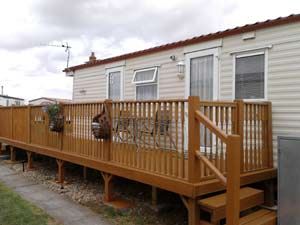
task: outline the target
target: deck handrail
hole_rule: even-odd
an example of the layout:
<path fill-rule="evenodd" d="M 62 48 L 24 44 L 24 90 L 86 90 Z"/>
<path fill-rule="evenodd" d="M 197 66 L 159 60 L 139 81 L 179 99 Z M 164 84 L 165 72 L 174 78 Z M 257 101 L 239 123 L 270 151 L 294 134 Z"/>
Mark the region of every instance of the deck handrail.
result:
<path fill-rule="evenodd" d="M 202 113 L 198 110 L 195 113 L 195 118 L 202 124 L 206 127 L 212 132 L 216 134 L 222 141 L 226 142 L 227 138 L 228 140 L 228 135 L 225 133 L 218 127 L 208 118 Z"/>
<path fill-rule="evenodd" d="M 240 158 L 241 147 L 240 142 L 240 135 L 228 135 L 224 132 L 217 126 L 207 117 L 202 113 L 198 109 L 200 102 L 199 97 L 190 96 L 189 99 L 189 116 L 193 116 L 193 118 L 189 118 L 189 126 L 190 135 L 194 135 L 189 137 L 189 156 L 194 155 L 195 158 L 204 163 L 209 170 L 214 173 L 223 185 L 226 186 L 226 191 L 227 195 L 226 202 L 226 216 L 227 224 L 234 225 L 239 225 L 240 199 L 240 160 L 235 160 Z M 226 145 L 227 151 L 226 164 L 227 162 L 227 179 L 216 166 L 212 164 L 210 160 L 204 156 L 201 155 L 200 148 L 200 130 L 199 125 L 201 124 L 208 129 L 217 137 L 223 141 Z M 193 165 L 199 166 L 199 162 L 194 162 Z M 199 167 L 195 169 L 201 170 L 201 164 Z M 194 174 L 200 174 L 197 172 Z"/>
<path fill-rule="evenodd" d="M 199 159 L 212 171 L 221 182 L 224 186 L 227 186 L 227 180 L 225 176 L 219 171 L 217 167 L 212 164 L 208 158 L 200 153 L 200 151 L 196 151 L 196 155 L 198 158 Z"/>

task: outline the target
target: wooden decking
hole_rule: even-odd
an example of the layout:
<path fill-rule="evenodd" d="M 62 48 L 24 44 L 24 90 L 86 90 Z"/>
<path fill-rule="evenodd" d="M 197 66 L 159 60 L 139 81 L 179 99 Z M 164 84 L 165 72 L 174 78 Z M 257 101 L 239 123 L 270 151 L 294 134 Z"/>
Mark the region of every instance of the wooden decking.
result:
<path fill-rule="evenodd" d="M 265 102 L 254 103 L 241 101 L 229 102 L 210 102 L 200 101 L 193 97 L 188 100 L 132 101 L 113 102 L 109 101 L 93 103 L 66 104 L 63 108 L 64 118 L 64 131 L 60 133 L 50 132 L 48 128 L 48 118 L 40 106 L 0 107 L 0 142 L 6 143 L 12 146 L 65 161 L 96 169 L 105 173 L 130 179 L 171 191 L 192 199 L 205 194 L 227 189 L 205 161 L 201 160 L 202 155 L 225 178 L 228 174 L 228 150 L 233 147 L 221 135 L 236 135 L 239 139 L 239 146 L 233 151 L 239 151 L 239 157 L 234 159 L 239 160 L 240 168 L 240 183 L 244 185 L 270 179 L 276 177 L 276 171 L 273 167 L 271 103 Z M 93 137 L 91 130 L 91 119 L 100 112 L 105 103 L 109 109 L 112 125 L 112 133 L 110 141 L 98 140 Z M 202 114 L 200 124 L 192 122 L 197 119 L 196 111 Z"/>

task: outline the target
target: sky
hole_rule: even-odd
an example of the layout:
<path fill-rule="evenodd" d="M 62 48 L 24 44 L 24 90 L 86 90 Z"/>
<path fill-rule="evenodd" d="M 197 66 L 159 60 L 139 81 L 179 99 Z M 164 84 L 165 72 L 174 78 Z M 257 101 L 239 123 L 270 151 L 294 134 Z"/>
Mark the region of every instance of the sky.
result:
<path fill-rule="evenodd" d="M 87 61 L 91 51 L 95 52 L 96 56 L 101 59 L 151 47 L 162 44 L 247 24 L 288 15 L 300 13 L 300 0 L 294 0 L 209 0 L 63 0 L 10 0 L 0 5 L 0 85 L 4 87 L 4 94 L 12 96 L 24 98 L 28 100 L 41 97 L 72 98 L 72 77 L 66 77 L 62 70 L 66 67 L 67 55 L 64 48 L 52 47 L 47 45 L 60 45 L 67 42 L 71 47 L 70 65 L 78 65 Z"/>

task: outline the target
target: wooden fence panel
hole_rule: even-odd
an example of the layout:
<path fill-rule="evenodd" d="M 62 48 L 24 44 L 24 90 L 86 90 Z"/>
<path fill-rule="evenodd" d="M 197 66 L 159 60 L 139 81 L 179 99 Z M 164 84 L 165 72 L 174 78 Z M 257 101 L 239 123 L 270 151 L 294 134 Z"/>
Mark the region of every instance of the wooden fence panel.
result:
<path fill-rule="evenodd" d="M 23 106 L 25 107 L 12 107 L 13 125 L 13 139 L 24 142 L 27 142 L 28 140 L 29 135 L 28 131 L 29 123 L 29 114 L 28 116 L 29 110 L 27 106 Z"/>
<path fill-rule="evenodd" d="M 96 159 L 103 160 L 104 156 L 104 152 L 106 149 L 109 150 L 108 145 L 108 141 L 97 139 L 93 136 L 91 129 L 92 119 L 101 112 L 104 103 L 87 103 L 85 104 L 69 104 L 64 106 L 64 116 L 65 120 L 64 122 L 63 145 L 63 151 L 88 157 Z"/>
<path fill-rule="evenodd" d="M 0 132 L 0 136 L 3 137 L 8 138 L 12 138 L 12 108 L 10 107 L 1 107 L 0 110 L 0 128 L 1 126 Z"/>
<path fill-rule="evenodd" d="M 185 139 L 186 134 L 184 130 L 186 117 L 185 112 L 187 105 L 186 100 L 164 100 L 160 101 L 136 101 L 112 102 L 113 132 L 112 155 L 112 160 L 118 163 L 128 166 L 157 173 L 174 177 L 186 178 L 187 169 L 186 148 L 187 141 Z"/>
<path fill-rule="evenodd" d="M 269 118 L 268 103 L 262 102 L 245 102 L 244 105 L 244 163 L 245 161 L 244 170 L 245 172 L 263 169 L 268 167 L 268 162 L 267 164 L 269 154 L 269 150 L 273 146 L 269 146 L 268 142 L 269 136 L 268 135 Z"/>
<path fill-rule="evenodd" d="M 64 130 L 60 133 L 49 131 L 47 114 L 42 110 L 42 106 L 18 107 L 0 107 L 0 136 L 6 138 L 52 148 L 56 150 L 104 161 L 110 160 L 117 164 L 180 179 L 188 179 L 188 104 L 187 100 L 155 100 L 151 101 L 118 101 L 110 103 L 112 122 L 112 141 L 95 139 L 91 130 L 92 119 L 102 111 L 105 102 L 67 104 L 63 106 L 64 124 Z M 241 139 L 241 172 L 255 171 L 265 168 L 272 167 L 272 146 L 271 137 L 272 129 L 271 104 L 262 102 L 250 102 L 200 101 L 198 109 L 212 124 L 227 135 L 239 134 Z M 227 171 L 226 164 L 227 148 L 226 144 L 203 125 L 199 125 L 200 152 L 224 175 Z M 200 163 L 201 180 L 206 180 L 214 177 L 210 170 L 206 169 L 204 164 Z"/>

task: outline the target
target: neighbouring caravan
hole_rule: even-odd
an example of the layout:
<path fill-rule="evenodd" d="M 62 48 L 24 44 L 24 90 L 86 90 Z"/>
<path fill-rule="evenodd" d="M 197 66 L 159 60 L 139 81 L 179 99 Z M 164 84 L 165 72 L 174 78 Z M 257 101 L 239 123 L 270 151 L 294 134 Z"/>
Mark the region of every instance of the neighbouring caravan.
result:
<path fill-rule="evenodd" d="M 191 95 L 199 96 L 203 100 L 232 100 L 237 99 L 261 101 L 271 101 L 273 114 L 273 143 L 275 151 L 277 147 L 277 136 L 282 135 L 300 136 L 300 14 L 234 28 L 219 32 L 200 36 L 144 50 L 105 59 L 96 59 L 93 52 L 87 63 L 65 69 L 66 75 L 73 77 L 73 102 L 81 102 L 107 99 L 120 100 L 134 100 L 186 98 Z M 274 150 L 274 159 L 278 156 Z"/>

